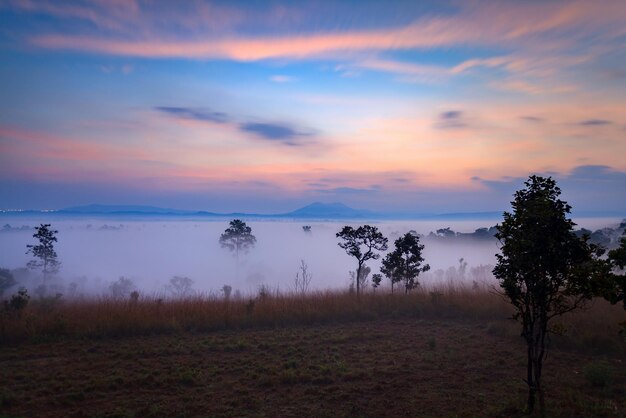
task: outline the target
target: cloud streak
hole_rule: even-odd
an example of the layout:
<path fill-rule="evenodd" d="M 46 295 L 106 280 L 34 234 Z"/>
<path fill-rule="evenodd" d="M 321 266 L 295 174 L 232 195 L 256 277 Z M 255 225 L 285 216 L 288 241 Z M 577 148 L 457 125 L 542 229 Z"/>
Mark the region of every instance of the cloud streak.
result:
<path fill-rule="evenodd" d="M 315 137 L 313 130 L 307 131 L 295 128 L 289 124 L 281 122 L 271 122 L 246 121 L 238 123 L 230 116 L 222 112 L 218 112 L 195 108 L 174 106 L 158 106 L 153 108 L 158 112 L 180 119 L 221 124 L 229 124 L 241 132 L 252 136 L 258 138 L 276 143 L 280 143 L 291 146 L 302 146 L 311 143 L 303 139 Z"/>
<path fill-rule="evenodd" d="M 578 124 L 582 126 L 600 126 L 611 125 L 612 123 L 611 121 L 600 119 L 590 119 L 579 122 Z"/>
<path fill-rule="evenodd" d="M 274 141 L 278 141 L 290 146 L 305 145 L 299 140 L 302 138 L 311 136 L 311 133 L 300 132 L 287 125 L 278 123 L 269 123 L 247 122 L 239 125 L 240 130 L 244 132 L 250 133 L 258 137 Z"/>
<path fill-rule="evenodd" d="M 154 37 L 147 39 L 126 39 L 56 34 L 35 36 L 30 39 L 31 44 L 44 48 L 70 50 L 125 56 L 160 58 L 216 59 L 224 58 L 242 61 L 288 58 L 302 58 L 349 51 L 369 51 L 423 49 L 454 46 L 468 44 L 497 45 L 505 41 L 522 43 L 534 40 L 546 33 L 561 32 L 560 42 L 569 42 L 575 37 L 583 37 L 593 33 L 604 39 L 615 39 L 626 33 L 622 25 L 626 14 L 619 1 L 605 1 L 600 5 L 582 1 L 545 4 L 529 4 L 478 2 L 475 6 L 467 8 L 461 16 L 424 16 L 407 25 L 398 28 L 331 31 L 301 35 L 242 37 L 213 37 L 205 40 L 172 40 L 170 35 L 162 33 L 162 40 Z M 476 66 L 502 66 L 515 67 L 520 62 L 506 58 L 467 61 L 454 68 L 452 72 L 460 72 Z"/>
<path fill-rule="evenodd" d="M 468 124 L 465 119 L 465 115 L 463 111 L 457 110 L 451 110 L 440 113 L 436 122 L 435 127 L 439 129 L 458 129 L 467 128 Z"/>
<path fill-rule="evenodd" d="M 153 109 L 163 113 L 171 115 L 175 117 L 207 122 L 224 123 L 228 121 L 228 117 L 225 113 L 209 111 L 207 110 L 184 107 L 159 106 Z"/>

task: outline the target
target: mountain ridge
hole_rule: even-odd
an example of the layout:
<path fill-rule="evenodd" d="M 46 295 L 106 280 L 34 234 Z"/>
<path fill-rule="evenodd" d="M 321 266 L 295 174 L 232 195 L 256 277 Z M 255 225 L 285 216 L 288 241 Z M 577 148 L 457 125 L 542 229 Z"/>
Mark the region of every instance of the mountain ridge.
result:
<path fill-rule="evenodd" d="M 339 202 L 326 203 L 317 201 L 289 212 L 270 214 L 247 213 L 241 212 L 221 213 L 198 210 L 188 210 L 167 208 L 145 205 L 115 205 L 93 204 L 69 207 L 57 210 L 0 210 L 0 215 L 16 216 L 41 213 L 71 216 L 100 216 L 175 217 L 228 218 L 238 217 L 245 218 L 276 219 L 301 219 L 336 220 L 343 219 L 400 220 L 484 220 L 501 219 L 503 211 L 461 212 L 437 213 L 417 213 L 379 212 L 368 210 L 356 209 Z M 574 216 L 585 217 L 624 217 L 626 214 L 618 211 L 603 213 L 584 213 L 574 214 Z"/>

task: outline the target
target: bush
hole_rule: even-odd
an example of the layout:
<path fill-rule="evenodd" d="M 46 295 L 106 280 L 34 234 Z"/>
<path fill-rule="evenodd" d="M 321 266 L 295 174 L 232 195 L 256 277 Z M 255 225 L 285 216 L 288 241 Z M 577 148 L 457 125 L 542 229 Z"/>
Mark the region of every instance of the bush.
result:
<path fill-rule="evenodd" d="M 9 301 L 4 301 L 5 310 L 8 312 L 19 314 L 25 309 L 28 304 L 30 297 L 26 289 L 24 288 L 20 288 L 17 293 L 13 295 Z"/>
<path fill-rule="evenodd" d="M 610 386 L 613 380 L 613 370 L 609 362 L 603 361 L 595 361 L 585 366 L 583 370 L 583 375 L 590 384 L 595 387 L 606 387 Z"/>

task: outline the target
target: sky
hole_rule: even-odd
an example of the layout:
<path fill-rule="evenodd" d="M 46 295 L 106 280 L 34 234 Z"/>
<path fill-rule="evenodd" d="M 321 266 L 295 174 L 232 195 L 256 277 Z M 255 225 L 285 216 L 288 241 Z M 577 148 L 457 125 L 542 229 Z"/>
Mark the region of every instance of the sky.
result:
<path fill-rule="evenodd" d="M 0 0 L 0 209 L 53 209 L 86 204 L 134 204 L 222 212 L 282 213 L 315 202 L 340 202 L 356 208 L 404 213 L 438 213 L 504 210 L 530 173 L 553 176 L 576 211 L 626 211 L 626 4 L 623 0 L 571 1 L 286 1 L 34 0 Z"/>

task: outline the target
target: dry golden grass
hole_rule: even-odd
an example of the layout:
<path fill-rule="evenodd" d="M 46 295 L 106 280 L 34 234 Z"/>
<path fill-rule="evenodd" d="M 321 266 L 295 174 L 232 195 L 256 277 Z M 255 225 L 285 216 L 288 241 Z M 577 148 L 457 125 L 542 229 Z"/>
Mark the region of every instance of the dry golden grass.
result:
<path fill-rule="evenodd" d="M 407 317 L 434 318 L 463 318 L 484 321 L 495 334 L 519 334 L 519 325 L 510 319 L 513 309 L 503 297 L 485 288 L 477 289 L 451 284 L 439 289 L 420 289 L 409 294 L 390 294 L 380 290 L 363 294 L 358 298 L 349 292 L 329 291 L 312 292 L 302 295 L 272 291 L 250 298 L 233 298 L 229 300 L 208 295 L 204 295 L 180 299 L 165 299 L 154 296 L 143 296 L 135 301 L 104 298 L 46 301 L 33 300 L 20 315 L 0 314 L 0 344 L 10 344 L 25 341 L 45 341 L 69 337 L 80 338 L 96 338 L 249 328 L 254 327 L 269 327 Z M 624 350 L 624 337 L 619 335 L 620 323 L 626 315 L 621 306 L 613 306 L 602 300 L 596 300 L 585 310 L 569 314 L 553 321 L 554 329 L 561 334 L 553 337 L 554 343 L 563 347 L 571 346 L 599 351 L 619 352 Z"/>

